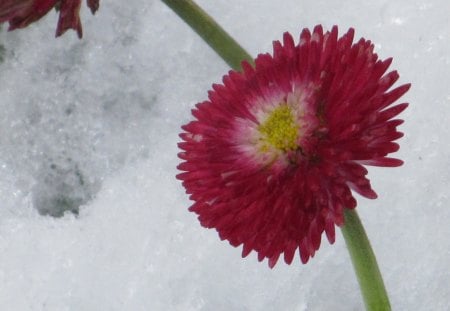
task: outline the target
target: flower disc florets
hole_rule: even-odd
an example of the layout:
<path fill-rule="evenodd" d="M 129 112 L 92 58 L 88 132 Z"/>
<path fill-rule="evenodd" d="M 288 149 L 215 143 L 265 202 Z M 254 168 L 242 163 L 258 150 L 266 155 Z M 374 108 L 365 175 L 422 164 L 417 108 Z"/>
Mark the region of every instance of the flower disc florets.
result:
<path fill-rule="evenodd" d="M 298 249 L 302 262 L 307 262 L 319 247 L 323 231 L 331 243 L 335 242 L 335 225 L 343 225 L 343 208 L 353 209 L 357 206 L 351 190 L 367 198 L 377 198 L 366 177 L 367 171 L 363 165 L 398 166 L 403 162 L 386 156 L 396 151 L 400 147 L 394 142 L 404 134 L 396 130 L 403 120 L 392 119 L 407 107 L 406 103 L 391 105 L 409 89 L 409 84 L 389 90 L 399 77 L 396 71 L 386 72 L 392 59 L 381 61 L 373 51 L 373 43 L 363 39 L 353 44 L 353 28 L 339 39 L 337 27 L 326 33 L 318 25 L 312 33 L 307 29 L 302 30 L 298 45 L 287 32 L 282 43 L 274 42 L 274 55 L 262 54 L 255 59 L 255 68 L 243 61 L 243 72 L 230 71 L 223 79 L 223 85 L 213 85 L 208 101 L 198 104 L 192 112 L 196 119 L 183 127 L 180 157 L 183 161 L 178 167 L 183 172 L 177 176 L 194 202 L 190 210 L 197 213 L 202 226 L 216 229 L 222 239 L 227 239 L 234 247 L 243 244 L 243 257 L 256 250 L 259 261 L 268 258 L 272 268 L 282 253 L 287 263 L 291 263 Z"/>
<path fill-rule="evenodd" d="M 280 106 L 274 109 L 263 123 L 258 126 L 258 130 L 261 137 L 261 152 L 267 152 L 270 148 L 274 148 L 284 152 L 296 150 L 298 147 L 297 143 L 299 126 L 293 115 L 292 110 L 287 104 L 281 104 Z"/>

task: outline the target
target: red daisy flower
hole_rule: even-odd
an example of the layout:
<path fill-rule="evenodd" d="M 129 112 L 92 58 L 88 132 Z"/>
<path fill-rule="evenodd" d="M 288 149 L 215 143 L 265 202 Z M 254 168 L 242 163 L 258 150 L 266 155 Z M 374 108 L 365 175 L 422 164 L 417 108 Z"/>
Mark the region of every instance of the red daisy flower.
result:
<path fill-rule="evenodd" d="M 367 171 L 363 165 L 394 167 L 402 164 L 402 160 L 386 157 L 390 153 L 397 151 L 400 147 L 395 141 L 404 135 L 396 129 L 404 121 L 394 118 L 407 107 L 407 103 L 391 105 L 410 88 L 408 84 L 389 90 L 399 77 L 396 71 L 386 72 L 393 59 L 379 60 L 372 43 L 364 38 L 353 44 L 354 29 L 339 38 L 337 26 L 324 34 L 321 26 L 316 26 L 312 34 L 308 29 L 303 29 L 297 46 L 290 34 L 284 33 L 283 42 L 275 41 L 273 55 L 263 54 L 256 57 L 254 69 L 248 62 L 242 62 L 243 72 L 231 71 L 223 77 L 223 85 L 213 85 L 213 90 L 209 92 L 209 100 L 198 104 L 192 112 L 195 120 L 182 127 L 179 157 L 184 161 L 177 168 L 184 172 L 177 175 L 194 203 L 189 209 L 197 214 L 202 225 L 217 230 L 221 239 L 227 239 L 233 247 L 243 244 L 243 258 L 255 249 L 260 261 L 268 257 L 270 267 L 274 266 L 282 253 L 287 264 L 291 263 L 298 248 L 303 264 L 319 249 L 323 231 L 331 244 L 335 239 L 335 225 L 342 226 L 344 221 L 343 210 L 356 208 L 356 202 L 351 190 L 369 199 L 378 197 L 366 177 Z"/>
<path fill-rule="evenodd" d="M 9 22 L 9 30 L 13 30 L 19 28 L 23 28 L 38 20 L 50 11 L 54 7 L 60 11 L 56 34 L 57 37 L 63 34 L 66 30 L 71 29 L 77 31 L 78 37 L 82 38 L 82 28 L 79 15 L 81 0 L 2 0 L 0 4 L 0 23 Z M 87 0 L 87 4 L 93 14 L 96 12 L 99 6 L 99 0 Z"/>

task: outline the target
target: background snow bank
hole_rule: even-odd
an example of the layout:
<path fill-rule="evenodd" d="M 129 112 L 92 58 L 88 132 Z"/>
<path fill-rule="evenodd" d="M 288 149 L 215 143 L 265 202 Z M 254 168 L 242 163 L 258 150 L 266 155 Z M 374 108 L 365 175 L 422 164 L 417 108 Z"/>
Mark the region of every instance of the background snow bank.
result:
<path fill-rule="evenodd" d="M 192 31 L 159 1 L 104 1 L 95 18 L 83 7 L 84 40 L 79 41 L 73 31 L 55 41 L 56 14 L 52 13 L 26 30 L 0 34 L 0 41 L 5 47 L 5 61 L 0 66 L 0 198 L 0 306 L 2 310 L 361 310 L 363 306 L 354 274 L 341 235 L 332 247 L 325 242 L 314 259 L 304 266 L 297 260 L 289 267 L 281 262 L 271 271 L 265 263 L 258 263 L 254 254 L 245 259 L 240 259 L 240 251 L 219 240 L 215 231 L 201 228 L 193 214 L 187 212 L 189 202 L 181 186 L 174 178 L 178 161 L 176 144 L 180 126 L 190 119 L 189 111 L 197 102 L 205 99 L 211 84 L 219 81 L 228 68 Z M 337 23 L 342 33 L 351 26 L 356 28 L 356 36 L 372 39 L 381 58 L 394 57 L 393 68 L 400 71 L 401 83 L 412 82 L 413 86 L 404 99 L 412 104 L 402 116 L 407 121 L 401 128 L 406 133 L 399 156 L 405 160 L 405 165 L 397 169 L 371 169 L 370 178 L 380 198 L 374 201 L 359 199 L 359 211 L 375 250 L 395 310 L 445 310 L 449 309 L 450 213 L 448 206 L 450 150 L 448 139 L 450 92 L 450 29 L 447 15 L 450 10 L 449 1 L 377 1 L 366 4 L 360 1 L 269 1 L 211 1 L 201 0 L 200 4 L 253 54 L 270 51 L 272 40 L 280 39 L 285 30 L 297 35 L 302 28 L 321 23 L 327 28 Z M 55 207 L 75 210 L 81 204 L 78 217 L 69 212 L 61 218 L 40 215 L 61 213 Z"/>

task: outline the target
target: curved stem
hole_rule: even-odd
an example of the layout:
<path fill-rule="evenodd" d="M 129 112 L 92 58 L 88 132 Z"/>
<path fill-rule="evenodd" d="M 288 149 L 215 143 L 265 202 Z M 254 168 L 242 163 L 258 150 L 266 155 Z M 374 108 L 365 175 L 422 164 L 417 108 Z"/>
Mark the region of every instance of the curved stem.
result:
<path fill-rule="evenodd" d="M 376 259 L 365 231 L 357 213 L 355 210 L 345 209 L 345 222 L 341 229 L 356 273 L 362 294 L 365 304 L 367 310 L 374 311 L 386 311 L 391 310 L 390 303 Z"/>
<path fill-rule="evenodd" d="M 241 70 L 241 61 L 246 60 L 251 64 L 253 64 L 253 58 L 219 25 L 200 7 L 193 0 L 161 0 L 167 5 L 194 30 L 199 34 L 208 45 L 215 50 L 230 67 L 236 70 Z"/>

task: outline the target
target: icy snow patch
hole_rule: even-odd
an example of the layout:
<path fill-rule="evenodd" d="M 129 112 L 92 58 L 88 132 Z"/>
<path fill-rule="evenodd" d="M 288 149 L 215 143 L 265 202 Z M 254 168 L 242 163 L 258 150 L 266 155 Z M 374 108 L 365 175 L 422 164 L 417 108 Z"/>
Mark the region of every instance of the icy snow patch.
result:
<path fill-rule="evenodd" d="M 361 310 L 363 305 L 346 249 L 339 235 L 333 247 L 325 242 L 315 257 L 306 265 L 300 265 L 298 257 L 291 267 L 281 263 L 271 270 L 253 255 L 241 260 L 240 251 L 219 240 L 215 231 L 201 228 L 194 216 L 186 210 L 190 203 L 175 178 L 177 134 L 181 125 L 190 119 L 189 110 L 198 102 L 206 99 L 208 89 L 228 70 L 225 64 L 160 1 L 112 0 L 103 4 L 95 17 L 83 9 L 84 40 L 79 41 L 72 31 L 55 41 L 56 14 L 52 13 L 26 30 L 0 33 L 0 42 L 5 47 L 4 62 L 0 64 L 0 195 L 0 308 L 7 310 L 268 310 Z M 401 83 L 412 82 L 413 86 L 405 98 L 411 105 L 402 116 L 407 122 L 401 128 L 406 133 L 399 155 L 406 164 L 399 169 L 370 169 L 370 177 L 380 199 L 372 201 L 358 199 L 358 208 L 380 263 L 394 310 L 448 310 L 449 288 L 450 234 L 448 201 L 450 150 L 448 143 L 450 59 L 448 16 L 449 1 L 382 1 L 366 3 L 352 0 L 303 2 L 288 0 L 281 7 L 277 1 L 211 1 L 201 0 L 200 4 L 253 54 L 269 51 L 272 40 L 281 38 L 285 30 L 298 34 L 302 28 L 322 23 L 327 27 L 338 23 L 342 34 L 350 25 L 356 28 L 356 36 L 372 39 L 381 58 L 394 56 L 393 68 L 400 70 Z M 64 215 L 60 218 L 44 217 L 38 213 Z"/>

